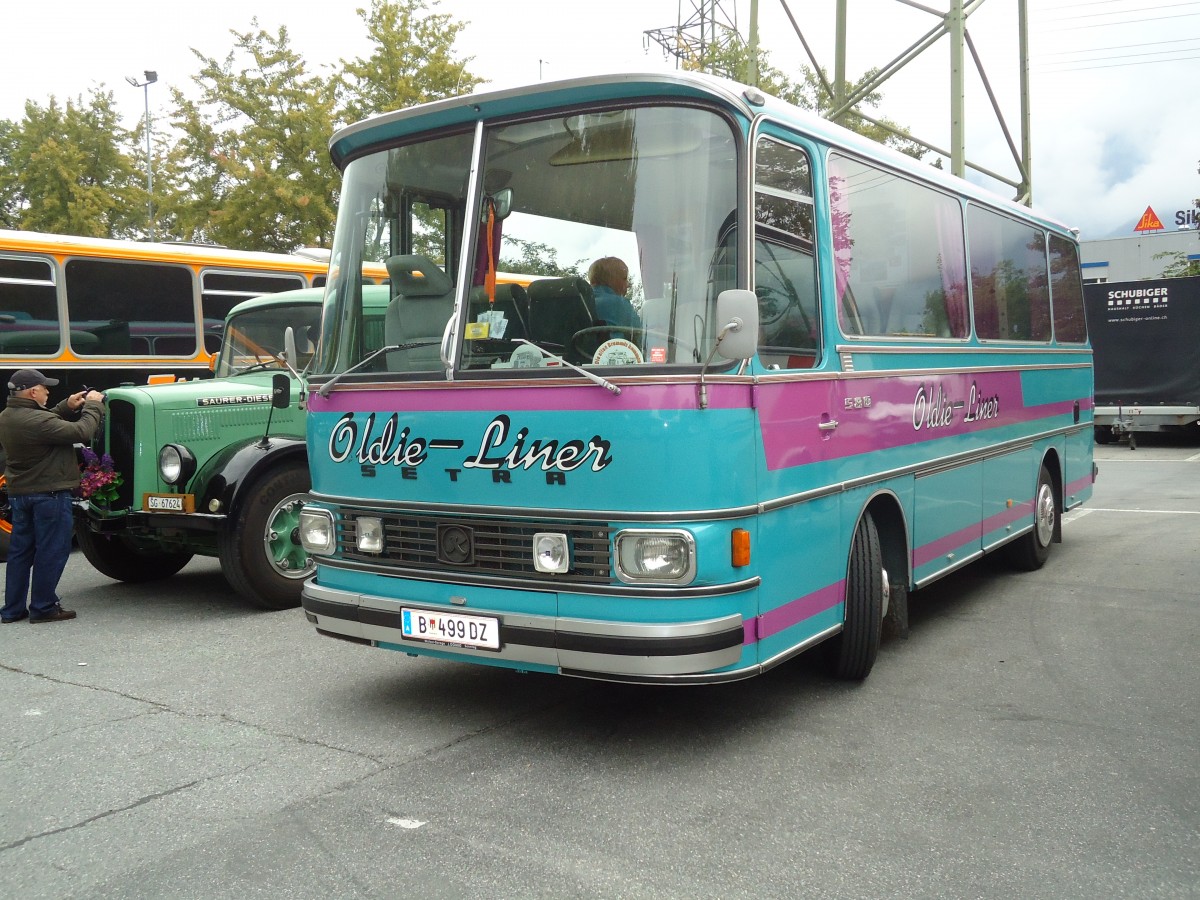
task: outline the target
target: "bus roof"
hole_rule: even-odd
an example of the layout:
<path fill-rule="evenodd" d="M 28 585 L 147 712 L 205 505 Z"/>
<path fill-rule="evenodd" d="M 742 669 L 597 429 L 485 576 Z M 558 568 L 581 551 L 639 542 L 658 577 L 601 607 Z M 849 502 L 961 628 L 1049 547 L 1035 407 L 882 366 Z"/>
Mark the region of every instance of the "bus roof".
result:
<path fill-rule="evenodd" d="M 156 242 L 123 240 L 0 229 L 0 250 L 36 252 L 63 255 L 84 255 L 110 258 L 164 262 L 184 262 L 189 264 L 264 269 L 299 270 L 320 273 L 326 270 L 329 262 L 306 255 L 236 250 L 216 245 L 175 242 Z"/>
<path fill-rule="evenodd" d="M 607 74 L 531 85 L 440 100 L 372 117 L 338 130 L 330 140 L 330 155 L 339 168 L 377 144 L 426 131 L 465 125 L 475 121 L 547 111 L 563 106 L 619 100 L 623 98 L 707 99 L 734 111 L 748 121 L 763 118 L 783 123 L 824 144 L 867 157 L 971 199 L 1008 210 L 1022 217 L 1029 217 L 1054 230 L 1070 235 L 1071 228 L 997 193 L 922 162 L 803 109 L 746 85 L 701 72 Z"/>

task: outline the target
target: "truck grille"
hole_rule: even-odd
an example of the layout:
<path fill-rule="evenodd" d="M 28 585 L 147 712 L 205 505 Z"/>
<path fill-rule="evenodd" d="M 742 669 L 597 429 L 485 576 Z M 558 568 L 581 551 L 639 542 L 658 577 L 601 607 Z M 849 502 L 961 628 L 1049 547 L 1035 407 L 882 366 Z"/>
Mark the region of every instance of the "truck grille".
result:
<path fill-rule="evenodd" d="M 134 465 L 135 429 L 135 406 L 129 402 L 115 399 L 107 403 L 107 428 L 102 431 L 98 441 L 101 446 L 96 449 L 100 453 L 107 452 L 113 459 L 114 469 L 122 475 L 122 484 L 118 487 L 116 499 L 108 505 L 110 510 L 130 509 L 133 505 L 135 473 Z"/>
<path fill-rule="evenodd" d="M 337 517 L 338 553 L 343 559 L 426 572 L 441 572 L 452 577 L 455 571 L 474 574 L 515 577 L 558 584 L 606 584 L 611 581 L 610 540 L 611 528 L 604 524 L 589 522 L 538 522 L 494 518 L 428 516 L 360 509 L 342 509 Z M 532 562 L 532 537 L 541 531 L 566 534 L 571 547 L 571 569 L 565 574 L 538 573 Z M 358 516 L 369 516 L 382 519 L 384 531 L 384 551 L 378 554 L 357 551 Z M 449 532 L 461 540 L 466 535 L 470 552 L 450 560 L 444 548 L 439 548 L 439 536 Z"/>

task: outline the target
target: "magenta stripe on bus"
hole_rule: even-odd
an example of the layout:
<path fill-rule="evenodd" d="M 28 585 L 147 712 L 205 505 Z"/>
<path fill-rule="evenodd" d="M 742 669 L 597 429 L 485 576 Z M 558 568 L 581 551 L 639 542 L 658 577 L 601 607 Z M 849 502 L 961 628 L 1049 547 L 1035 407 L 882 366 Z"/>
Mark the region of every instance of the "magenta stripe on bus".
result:
<path fill-rule="evenodd" d="M 844 601 L 844 581 L 839 581 L 815 592 L 788 602 L 774 609 L 744 623 L 744 643 L 750 643 L 770 637 L 805 620 L 828 610 Z"/>

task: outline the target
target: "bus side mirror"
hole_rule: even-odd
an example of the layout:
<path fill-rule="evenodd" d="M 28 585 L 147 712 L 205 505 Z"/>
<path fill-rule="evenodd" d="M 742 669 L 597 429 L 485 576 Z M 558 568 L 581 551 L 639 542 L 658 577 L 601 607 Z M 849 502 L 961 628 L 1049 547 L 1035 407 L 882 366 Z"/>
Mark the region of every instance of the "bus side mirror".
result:
<path fill-rule="evenodd" d="M 272 393 L 271 402 L 273 407 L 277 409 L 288 409 L 291 403 L 290 392 L 291 380 L 287 374 L 280 373 L 273 376 L 272 383 Z"/>
<path fill-rule="evenodd" d="M 719 327 L 716 350 L 722 357 L 732 360 L 746 359 L 755 355 L 758 348 L 759 314 L 758 299 L 754 292 L 747 290 L 731 289 L 720 292 L 717 299 L 717 320 Z"/>

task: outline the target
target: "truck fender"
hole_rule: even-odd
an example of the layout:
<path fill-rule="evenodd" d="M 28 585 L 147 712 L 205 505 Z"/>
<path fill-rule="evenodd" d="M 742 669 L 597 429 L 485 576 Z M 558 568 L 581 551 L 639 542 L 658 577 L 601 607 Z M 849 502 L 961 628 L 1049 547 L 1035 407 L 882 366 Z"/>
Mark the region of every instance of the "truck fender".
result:
<path fill-rule="evenodd" d="M 307 464 L 307 451 L 304 439 L 299 437 L 271 436 L 265 440 L 257 439 L 226 448 L 207 462 L 193 481 L 197 512 L 218 512 L 231 519 L 235 518 L 251 487 L 264 472 L 287 462 L 296 461 Z M 214 500 L 219 504 L 214 511 Z"/>

